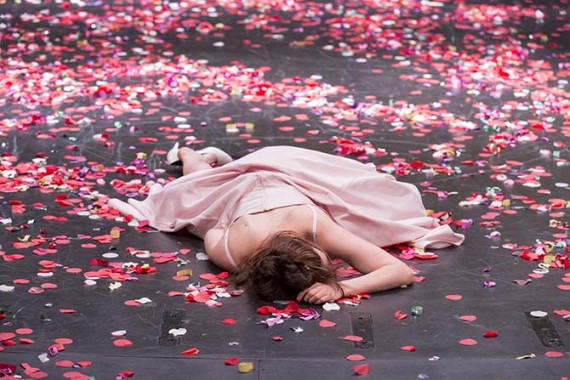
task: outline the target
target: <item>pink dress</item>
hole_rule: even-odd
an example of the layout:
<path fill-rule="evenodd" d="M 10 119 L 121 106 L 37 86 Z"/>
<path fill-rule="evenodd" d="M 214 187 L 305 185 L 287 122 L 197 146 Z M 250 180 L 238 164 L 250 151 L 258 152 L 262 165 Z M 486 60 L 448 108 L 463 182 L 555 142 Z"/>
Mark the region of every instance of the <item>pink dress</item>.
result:
<path fill-rule="evenodd" d="M 132 215 L 139 220 L 148 220 L 151 227 L 170 233 L 185 228 L 202 239 L 208 230 L 215 228 L 227 229 L 236 218 L 245 213 L 255 213 L 300 203 L 306 198 L 323 210 L 339 225 L 360 237 L 380 247 L 409 242 L 420 248 L 441 248 L 462 243 L 465 236 L 455 233 L 448 225 L 439 225 L 436 219 L 427 216 L 418 189 L 413 185 L 396 181 L 393 176 L 376 172 L 374 165 L 316 151 L 287 146 L 276 146 L 263 148 L 242 158 L 220 167 L 196 172 L 179 178 L 164 186 L 154 185 L 144 201 L 129 199 L 127 203 L 113 198 L 108 204 L 123 213 Z"/>

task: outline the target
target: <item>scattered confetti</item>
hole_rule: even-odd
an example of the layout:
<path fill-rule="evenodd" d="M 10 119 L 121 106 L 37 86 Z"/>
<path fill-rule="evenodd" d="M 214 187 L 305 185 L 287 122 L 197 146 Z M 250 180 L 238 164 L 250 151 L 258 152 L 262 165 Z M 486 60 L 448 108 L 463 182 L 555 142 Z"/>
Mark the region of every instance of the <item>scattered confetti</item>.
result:
<path fill-rule="evenodd" d="M 357 375 L 369 375 L 370 373 L 370 368 L 368 364 L 358 364 L 360 365 L 355 365 L 353 368 L 354 373 Z"/>
<path fill-rule="evenodd" d="M 549 358 L 560 358 L 564 357 L 564 354 L 560 352 L 554 351 L 547 351 L 546 353 L 545 351 L 545 356 Z"/>
<path fill-rule="evenodd" d="M 238 372 L 241 373 L 248 373 L 253 372 L 254 368 L 254 364 L 251 362 L 240 362 L 238 365 Z"/>
<path fill-rule="evenodd" d="M 188 331 L 184 328 L 179 328 L 175 329 L 171 329 L 169 330 L 169 334 L 173 335 L 175 337 L 185 335 L 187 332 Z"/>
<path fill-rule="evenodd" d="M 439 222 L 469 236 L 485 236 L 480 248 L 527 267 L 519 279 L 501 278 L 503 266 L 475 282 L 487 294 L 508 288 L 524 295 L 544 285 L 556 300 L 570 290 L 569 277 L 549 283 L 558 272 L 570 270 L 567 181 L 560 173 L 568 168 L 568 55 L 561 42 L 567 30 L 565 9 L 558 4 L 494 4 L 397 1 L 364 9 L 359 2 L 338 4 L 278 0 L 213 6 L 210 2 L 139 1 L 135 6 L 129 2 L 50 1 L 22 0 L 9 5 L 8 13 L 0 14 L 3 50 L 0 60 L 0 143 L 0 197 L 6 206 L 0 219 L 3 235 L 0 260 L 8 271 L 0 290 L 4 297 L 28 298 L 29 302 L 56 296 L 78 280 L 80 291 L 109 294 L 112 299 L 127 291 L 133 299 L 118 301 L 148 310 L 169 300 L 183 308 L 219 308 L 244 292 L 229 288 L 228 273 L 193 273 L 196 261 L 208 260 L 207 254 L 186 249 L 152 253 L 148 247 L 122 249 L 155 233 L 148 221 L 122 215 L 107 206 L 108 198 L 119 195 L 137 200 L 148 194 L 155 183 L 166 185 L 174 178 L 163 160 L 173 141 L 199 146 L 215 135 L 246 152 L 278 139 L 297 144 L 321 144 L 323 149 L 367 163 L 379 171 L 420 184 L 423 196 L 450 210 L 430 212 Z M 268 53 L 273 43 L 285 52 L 315 50 L 327 58 L 356 63 L 366 75 L 392 75 L 405 85 L 380 95 L 324 72 L 288 77 L 286 71 L 234 61 L 221 64 L 180 54 L 178 46 L 206 47 L 220 53 L 239 48 L 231 36 L 248 36 L 240 42 L 247 51 Z M 0 332 L 0 350 L 34 343 L 34 331 L 27 328 L 25 310 L 14 314 L 1 310 L 0 316 L 8 332 Z M 414 272 L 414 286 L 432 286 L 426 264 L 439 255 L 416 247 L 401 246 L 389 248 L 394 255 L 420 268 Z M 283 310 L 270 306 L 257 313 L 265 316 L 264 326 L 319 319 L 319 312 L 289 304 Z M 87 308 L 55 303 L 38 302 L 46 310 L 41 321 L 72 320 L 85 315 Z M 360 295 L 322 305 L 325 312 L 356 308 L 368 296 Z M 169 282 L 171 291 L 149 294 L 145 282 L 159 271 Z M 64 378 L 88 378 L 79 362 L 60 360 L 55 366 L 75 369 L 64 373 Z M 18 368 L 27 378 L 44 378 L 50 374 L 23 362 Z M 398 136 L 414 148 L 376 146 L 390 136 Z M 452 186 L 447 179 L 459 181 L 476 177 L 479 188 Z M 127 347 L 125 337 L 126 330 L 111 332 L 116 347 Z M 49 347 L 55 356 L 73 341 L 63 338 Z M 564 305 L 550 305 L 553 315 L 570 321 Z M 394 313 L 399 329 L 409 325 L 408 315 L 399 310 Z M 359 274 L 355 269 L 344 266 L 336 271 L 341 279 Z M 522 234 L 517 224 L 523 220 L 537 228 Z M 440 29 L 441 24 L 461 39 L 451 41 Z M 277 125 L 272 136 L 261 127 L 268 121 Z M 336 322 L 319 320 L 319 327 L 335 328 Z M 33 360 L 48 363 L 51 356 L 43 353 Z M 133 371 L 122 371 L 116 378 L 133 378 Z M 475 322 L 476 316 L 461 315 L 460 321 Z M 549 314 L 534 310 L 530 315 L 541 319 Z M 463 297 L 453 293 L 445 299 L 458 302 Z M 420 316 L 424 310 L 411 308 L 410 315 Z M 221 322 L 229 326 L 238 323 L 229 317 Z M 181 328 L 170 330 L 172 336 L 183 335 Z M 486 331 L 484 338 L 498 337 L 496 332 Z M 216 107 L 230 104 L 240 112 Z M 32 263 L 33 272 L 17 270 Z M 547 357 L 565 354 L 549 351 Z M 525 160 L 512 159 L 521 152 Z"/>
<path fill-rule="evenodd" d="M 329 328 L 336 327 L 337 324 L 334 322 L 323 319 L 324 320 L 319 321 L 319 326 L 325 328 Z"/>
<path fill-rule="evenodd" d="M 363 337 L 352 335 L 346 335 L 348 336 L 344 336 L 342 339 L 353 342 L 361 342 L 363 339 Z"/>
<path fill-rule="evenodd" d="M 191 348 L 189 349 L 181 352 L 182 357 L 183 356 L 195 356 L 199 354 L 199 349 L 195 348 Z"/>
<path fill-rule="evenodd" d="M 362 355 L 358 354 L 352 354 L 350 355 L 349 355 L 345 358 L 349 361 L 363 361 L 367 359 Z"/>
<path fill-rule="evenodd" d="M 132 346 L 133 344 L 130 340 L 124 339 L 116 339 L 118 340 L 114 340 L 113 343 L 116 347 L 123 348 L 127 348 Z"/>
<path fill-rule="evenodd" d="M 497 332 L 493 331 L 488 331 L 483 334 L 484 339 L 485 338 L 494 338 L 499 336 L 499 334 Z"/>
<path fill-rule="evenodd" d="M 338 311 L 340 310 L 340 306 L 336 303 L 324 303 L 323 306 L 322 306 L 325 311 Z"/>
<path fill-rule="evenodd" d="M 238 364 L 239 362 L 239 358 L 235 357 L 232 358 L 224 360 L 224 364 L 228 366 L 234 366 Z"/>

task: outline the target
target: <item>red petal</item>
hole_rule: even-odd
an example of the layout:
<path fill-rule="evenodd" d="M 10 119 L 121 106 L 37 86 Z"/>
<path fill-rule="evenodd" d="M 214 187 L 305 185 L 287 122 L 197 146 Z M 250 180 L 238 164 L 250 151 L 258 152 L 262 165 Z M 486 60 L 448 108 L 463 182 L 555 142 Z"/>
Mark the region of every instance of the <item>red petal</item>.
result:
<path fill-rule="evenodd" d="M 125 339 L 118 339 L 112 342 L 116 347 L 125 348 L 130 347 L 134 344 L 129 340 Z"/>
<path fill-rule="evenodd" d="M 181 355 L 186 356 L 194 356 L 198 354 L 199 353 L 199 349 L 195 348 L 191 348 L 191 349 L 186 350 L 182 352 L 181 351 Z"/>
<path fill-rule="evenodd" d="M 464 316 L 460 316 L 459 318 L 461 321 L 472 322 L 476 320 L 477 318 L 476 316 L 472 315 L 462 315 Z"/>
<path fill-rule="evenodd" d="M 455 294 L 451 294 L 453 295 L 447 295 L 444 297 L 448 300 L 454 301 L 458 301 L 462 299 L 463 297 L 461 295 Z"/>
<path fill-rule="evenodd" d="M 473 339 L 467 338 L 468 339 L 463 339 L 458 342 L 462 345 L 469 346 L 473 346 L 478 344 L 478 342 L 477 341 Z"/>
<path fill-rule="evenodd" d="M 353 367 L 353 370 L 356 375 L 366 375 L 370 374 L 370 368 L 368 364 L 361 364 Z"/>
<path fill-rule="evenodd" d="M 558 285 L 557 288 L 564 291 L 570 291 L 570 285 L 568 285 L 562 284 L 564 285 Z"/>
<path fill-rule="evenodd" d="M 277 311 L 277 309 L 271 306 L 262 306 L 257 309 L 257 313 L 261 315 L 268 315 L 273 313 Z"/>
<path fill-rule="evenodd" d="M 498 337 L 498 333 L 494 331 L 488 331 L 482 335 L 484 336 L 482 337 L 489 338 L 493 338 Z"/>
<path fill-rule="evenodd" d="M 203 303 L 207 302 L 211 298 L 209 294 L 206 292 L 200 292 L 199 294 L 195 295 L 194 296 L 194 301 L 196 302 Z"/>
<path fill-rule="evenodd" d="M 399 320 L 403 320 L 403 319 L 407 318 L 407 314 L 403 313 L 402 314 L 400 310 L 397 310 L 394 315 L 395 318 Z"/>
<path fill-rule="evenodd" d="M 239 361 L 238 357 L 234 357 L 229 359 L 224 360 L 225 365 L 232 366 L 236 365 L 240 362 Z"/>
<path fill-rule="evenodd" d="M 6 332 L 4 333 L 0 333 L 0 341 L 8 340 L 13 338 L 17 335 L 14 333 L 10 332 Z"/>
<path fill-rule="evenodd" d="M 560 352 L 554 351 L 549 351 L 545 353 L 545 356 L 549 358 L 560 358 L 564 357 L 564 354 Z"/>
<path fill-rule="evenodd" d="M 407 346 L 405 346 L 401 347 L 401 350 L 411 352 L 415 352 L 416 350 L 415 346 L 411 345 Z"/>
<path fill-rule="evenodd" d="M 236 320 L 231 318 L 227 318 L 222 321 L 223 324 L 230 325 L 234 325 L 238 322 Z"/>

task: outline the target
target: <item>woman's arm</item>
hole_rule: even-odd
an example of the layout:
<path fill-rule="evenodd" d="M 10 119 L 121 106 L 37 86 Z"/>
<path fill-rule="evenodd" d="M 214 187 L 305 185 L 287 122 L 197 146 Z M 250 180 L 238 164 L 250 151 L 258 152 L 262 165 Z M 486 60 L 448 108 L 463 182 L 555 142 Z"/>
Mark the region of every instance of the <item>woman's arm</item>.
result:
<path fill-rule="evenodd" d="M 346 230 L 328 218 L 320 218 L 317 239 L 318 245 L 333 258 L 341 258 L 363 274 L 362 276 L 340 282 L 345 296 L 353 295 L 365 292 L 375 292 L 411 284 L 413 280 L 413 273 L 407 265 L 384 250 Z M 301 298 L 308 302 L 315 302 L 318 297 L 307 297 L 306 292 Z"/>

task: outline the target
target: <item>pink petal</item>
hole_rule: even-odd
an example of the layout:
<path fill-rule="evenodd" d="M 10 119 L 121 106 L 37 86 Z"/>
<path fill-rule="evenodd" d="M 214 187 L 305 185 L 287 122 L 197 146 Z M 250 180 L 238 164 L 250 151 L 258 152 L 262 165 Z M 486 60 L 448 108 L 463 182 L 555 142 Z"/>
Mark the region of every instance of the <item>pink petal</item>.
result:
<path fill-rule="evenodd" d="M 351 335 L 346 335 L 348 336 L 344 336 L 342 339 L 349 341 L 355 342 L 359 342 L 363 340 L 363 338 L 359 336 Z"/>
<path fill-rule="evenodd" d="M 361 364 L 353 367 L 353 370 L 356 375 L 366 375 L 370 374 L 370 368 L 368 364 Z"/>
<path fill-rule="evenodd" d="M 326 320 L 322 320 L 319 322 L 319 326 L 324 328 L 328 328 L 335 327 L 337 324 L 334 322 Z"/>

